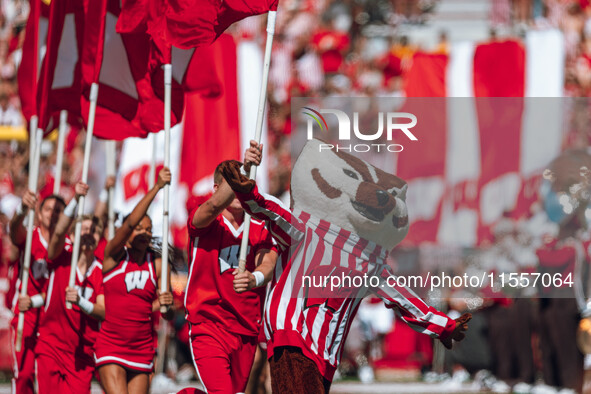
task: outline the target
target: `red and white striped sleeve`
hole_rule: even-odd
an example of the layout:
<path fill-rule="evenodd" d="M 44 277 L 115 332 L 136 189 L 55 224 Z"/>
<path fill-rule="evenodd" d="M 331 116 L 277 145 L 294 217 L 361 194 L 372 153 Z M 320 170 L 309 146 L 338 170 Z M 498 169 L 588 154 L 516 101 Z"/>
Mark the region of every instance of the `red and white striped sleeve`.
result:
<path fill-rule="evenodd" d="M 244 210 L 254 217 L 259 220 L 265 221 L 271 234 L 276 241 L 281 251 L 288 249 L 292 244 L 300 242 L 303 238 L 305 233 L 305 225 L 287 209 L 276 202 L 266 198 L 260 194 L 256 186 L 250 193 L 245 193 L 235 192 L 236 197 L 239 199 Z"/>
<path fill-rule="evenodd" d="M 434 338 L 438 338 L 443 339 L 449 336 L 455 328 L 456 322 L 444 313 L 439 311 L 433 307 L 428 305 L 421 299 L 410 289 L 404 286 L 400 286 L 394 281 L 390 281 L 386 282 L 385 278 L 389 276 L 393 276 L 389 269 L 383 269 L 381 277 L 384 280 L 378 288 L 371 289 L 385 304 L 389 308 L 394 308 L 399 312 L 399 316 L 412 328 L 417 332 L 428 335 Z"/>

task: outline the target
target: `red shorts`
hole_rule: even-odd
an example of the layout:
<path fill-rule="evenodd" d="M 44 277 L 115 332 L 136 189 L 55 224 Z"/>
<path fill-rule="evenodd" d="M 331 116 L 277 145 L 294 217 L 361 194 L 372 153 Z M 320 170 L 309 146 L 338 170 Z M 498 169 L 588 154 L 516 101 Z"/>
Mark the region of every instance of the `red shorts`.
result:
<path fill-rule="evenodd" d="M 89 393 L 91 388 L 91 382 L 95 368 L 94 363 L 91 357 L 87 355 L 80 355 L 61 351 L 43 342 L 39 341 L 36 348 L 36 357 L 37 371 L 39 394 L 43 394 L 58 393 L 62 394 L 73 393 Z"/>
<path fill-rule="evenodd" d="M 257 346 L 257 336 L 245 336 L 228 332 L 224 328 L 213 323 L 200 323 L 195 325 L 191 324 L 190 329 L 191 350 L 197 373 L 203 385 L 208 393 L 233 393 L 244 392 L 247 385 Z"/>
<path fill-rule="evenodd" d="M 16 325 L 11 326 L 13 363 L 13 377 L 12 381 L 13 389 L 13 393 L 20 394 L 35 394 L 35 348 L 37 340 L 37 330 L 36 325 L 27 324 L 25 320 L 22 338 L 21 351 L 16 352 Z"/>

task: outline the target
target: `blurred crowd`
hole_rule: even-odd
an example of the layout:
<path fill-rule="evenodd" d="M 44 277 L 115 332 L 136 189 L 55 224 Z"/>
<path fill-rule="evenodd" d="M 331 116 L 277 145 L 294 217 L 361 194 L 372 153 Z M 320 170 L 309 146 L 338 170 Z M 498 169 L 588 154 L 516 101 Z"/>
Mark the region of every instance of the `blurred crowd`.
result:
<path fill-rule="evenodd" d="M 437 12 L 438 0 L 357 0 L 335 1 L 288 0 L 282 1 L 275 34 L 268 91 L 269 167 L 269 192 L 278 197 L 289 189 L 291 114 L 291 97 L 336 96 L 404 96 L 405 75 L 412 65 L 413 55 L 419 51 L 446 54 L 451 47 L 446 32 L 441 30 L 437 45 L 424 48 L 420 42 L 413 42 L 412 26 L 428 24 L 432 14 Z M 587 0 L 490 0 L 489 11 L 490 39 L 520 38 L 527 29 L 559 28 L 563 31 L 566 49 L 565 77 L 565 94 L 572 97 L 586 98 L 591 91 L 591 3 Z M 2 0 L 0 19 L 0 126 L 23 126 L 23 122 L 17 92 L 16 74 L 28 11 L 28 2 L 24 0 Z M 237 39 L 254 39 L 264 40 L 264 17 L 246 19 L 230 30 Z M 578 111 L 576 107 L 572 114 L 586 119 L 573 122 L 573 131 L 566 145 L 574 147 L 588 146 L 589 136 L 585 127 L 589 111 Z M 575 105 L 587 107 L 587 100 L 580 100 Z M 14 143 L 2 148 L 14 152 Z"/>
<path fill-rule="evenodd" d="M 447 32 L 441 30 L 436 46 L 423 47 L 420 42 L 413 42 L 412 29 L 414 25 L 428 24 L 429 19 L 437 10 L 438 1 L 408 0 L 395 0 L 299 1 L 283 1 L 274 42 L 269 91 L 269 124 L 271 157 L 277 164 L 271 174 L 271 194 L 279 195 L 288 188 L 289 172 L 289 138 L 291 131 L 291 97 L 338 96 L 404 96 L 405 75 L 412 65 L 413 56 L 417 51 L 446 54 L 451 48 Z M 565 75 L 565 95 L 573 97 L 587 97 L 591 91 L 591 2 L 584 0 L 490 0 L 490 40 L 522 37 L 528 29 L 558 28 L 563 32 L 566 50 Z M 580 147 L 589 145 L 588 131 L 578 128 L 569 139 L 568 145 Z M 575 111 L 576 116 L 588 118 L 589 111 Z M 585 99 L 575 105 L 588 106 Z"/>
<path fill-rule="evenodd" d="M 0 3 L 0 126 L 9 126 L 18 127 L 23 126 L 24 121 L 20 111 L 20 104 L 17 92 L 16 70 L 20 62 L 22 44 L 24 37 L 24 28 L 26 25 L 29 9 L 29 3 L 25 0 L 2 0 Z"/>

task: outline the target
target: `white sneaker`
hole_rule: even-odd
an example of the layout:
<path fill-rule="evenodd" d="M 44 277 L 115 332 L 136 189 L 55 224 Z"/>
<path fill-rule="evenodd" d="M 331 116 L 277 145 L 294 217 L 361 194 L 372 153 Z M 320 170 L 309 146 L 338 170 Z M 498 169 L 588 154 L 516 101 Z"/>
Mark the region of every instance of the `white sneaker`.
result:
<path fill-rule="evenodd" d="M 516 384 L 513 388 L 513 393 L 518 394 L 530 394 L 532 390 L 532 385 L 528 384 L 524 382 L 521 382 Z"/>
<path fill-rule="evenodd" d="M 464 369 L 458 369 L 453 373 L 452 380 L 459 383 L 465 383 L 469 381 L 470 379 L 470 374 Z"/>
<path fill-rule="evenodd" d="M 462 383 L 452 378 L 439 382 L 440 387 L 445 388 L 444 392 L 445 391 L 457 391 L 461 389 L 462 385 Z"/>
<path fill-rule="evenodd" d="M 472 386 L 474 390 L 482 391 L 483 390 L 490 390 L 496 379 L 489 370 L 480 370 L 475 374 Z"/>
<path fill-rule="evenodd" d="M 151 383 L 151 387 L 154 389 L 160 390 L 170 388 L 171 386 L 175 386 L 175 382 L 163 374 L 161 373 L 154 376 Z"/>
<path fill-rule="evenodd" d="M 373 370 L 370 366 L 366 365 L 361 367 L 360 367 L 358 371 L 358 377 L 362 383 L 373 383 L 375 379 L 374 371 Z"/>
<path fill-rule="evenodd" d="M 495 393 L 510 393 L 511 391 L 511 387 L 505 382 L 501 380 L 496 380 L 491 386 L 491 391 Z"/>
<path fill-rule="evenodd" d="M 432 371 L 428 371 L 430 372 L 425 373 L 423 377 L 424 382 L 429 383 L 436 383 L 438 380 L 439 373 Z"/>
<path fill-rule="evenodd" d="M 533 387 L 531 391 L 531 394 L 555 394 L 558 392 L 557 391 L 554 387 L 543 384 L 541 384 Z"/>
<path fill-rule="evenodd" d="M 195 371 L 192 366 L 190 367 L 184 366 L 183 365 L 175 376 L 176 380 L 181 384 L 188 384 L 195 375 Z"/>
<path fill-rule="evenodd" d="M 564 388 L 559 391 L 558 390 L 558 394 L 576 394 L 576 391 L 572 389 L 566 388 Z"/>

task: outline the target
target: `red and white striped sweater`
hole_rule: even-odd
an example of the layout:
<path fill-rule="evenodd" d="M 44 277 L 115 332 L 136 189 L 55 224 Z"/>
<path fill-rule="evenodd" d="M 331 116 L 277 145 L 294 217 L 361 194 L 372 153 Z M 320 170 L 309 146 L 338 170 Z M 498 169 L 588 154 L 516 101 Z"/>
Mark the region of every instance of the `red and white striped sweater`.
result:
<path fill-rule="evenodd" d="M 244 209 L 254 217 L 267 222 L 269 230 L 279 245 L 280 256 L 265 304 L 264 328 L 268 343 L 268 356 L 272 357 L 274 349 L 283 346 L 295 346 L 300 348 L 305 356 L 313 360 L 324 377 L 331 381 L 342 355 L 344 343 L 362 298 L 372 293 L 380 297 L 388 307 L 396 309 L 404 321 L 417 331 L 435 337 L 447 337 L 455 327 L 455 322 L 444 314 L 427 305 L 408 288 L 386 286 L 386 278 L 393 275 L 385 261 L 388 252 L 378 245 L 326 221 L 317 219 L 304 212 L 291 212 L 273 201 L 264 198 L 255 187 L 251 193 L 236 193 Z M 315 289 L 305 289 L 302 276 L 314 274 L 319 272 L 334 275 L 366 275 L 380 277 L 380 285 L 374 288 L 358 287 L 341 288 L 337 294 Z"/>

